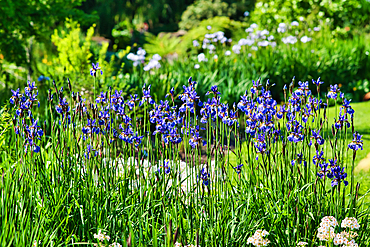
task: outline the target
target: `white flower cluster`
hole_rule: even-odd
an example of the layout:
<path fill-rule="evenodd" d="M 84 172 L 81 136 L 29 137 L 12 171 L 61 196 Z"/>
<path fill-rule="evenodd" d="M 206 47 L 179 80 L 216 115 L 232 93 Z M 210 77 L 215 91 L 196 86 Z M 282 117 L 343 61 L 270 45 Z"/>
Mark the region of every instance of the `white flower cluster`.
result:
<path fill-rule="evenodd" d="M 38 247 L 36 246 L 41 245 L 41 241 L 37 242 L 37 240 L 34 241 L 32 246 L 34 247 Z"/>
<path fill-rule="evenodd" d="M 313 39 L 306 36 L 304 36 L 300 39 L 302 43 L 306 43 L 312 40 Z"/>
<path fill-rule="evenodd" d="M 98 240 L 103 242 L 104 241 L 108 241 L 110 240 L 110 236 L 106 235 L 99 230 L 98 234 L 94 234 L 94 238 L 98 239 Z"/>
<path fill-rule="evenodd" d="M 298 242 L 297 246 L 305 246 L 309 244 L 306 242 L 301 242 L 303 241 L 299 242 Z"/>
<path fill-rule="evenodd" d="M 287 25 L 284 23 L 280 23 L 278 28 L 277 31 L 279 33 L 285 33 L 287 30 Z"/>
<path fill-rule="evenodd" d="M 338 226 L 337 220 L 332 216 L 325 216 L 321 221 L 319 229 L 318 228 L 318 233 L 317 237 L 322 241 L 328 241 L 334 238 L 335 236 L 335 227 Z"/>
<path fill-rule="evenodd" d="M 358 236 L 358 234 L 352 230 L 359 229 L 360 225 L 358 223 L 356 218 L 350 217 L 345 218 L 342 222 L 341 225 L 342 228 L 349 228 L 349 231 L 343 231 L 340 233 L 335 233 L 335 229 L 338 225 L 337 220 L 332 216 L 327 216 L 322 219 L 319 227 L 317 237 L 322 241 L 332 242 L 335 246 L 339 245 L 343 247 L 345 246 L 358 247 L 358 245 L 355 241 L 354 238 Z"/>
<path fill-rule="evenodd" d="M 205 56 L 205 54 L 204 53 L 200 53 L 198 56 L 198 62 L 207 62 L 208 60 Z"/>
<path fill-rule="evenodd" d="M 177 241 L 174 245 L 174 247 L 182 247 L 182 244 L 178 242 Z M 200 247 L 198 244 L 198 246 L 191 244 L 187 245 L 183 247 Z"/>
<path fill-rule="evenodd" d="M 231 39 L 227 39 L 225 36 L 224 32 L 220 31 L 219 32 L 208 34 L 210 33 L 205 34 L 203 40 L 202 49 L 207 49 L 209 54 L 215 53 L 216 51 L 216 45 L 219 43 L 224 44 L 226 41 L 231 42 Z M 198 53 L 198 63 L 194 65 L 195 70 L 200 68 L 200 67 L 199 63 L 204 62 L 208 62 L 208 57 L 207 59 L 204 53 L 200 53 L 199 55 Z M 198 40 L 193 40 L 193 46 L 198 48 L 199 44 Z M 214 55 L 212 59 L 218 59 L 218 55 Z M 211 31 L 211 26 L 208 26 L 207 29 Z"/>
<path fill-rule="evenodd" d="M 247 244 L 251 244 L 255 246 L 267 246 L 270 242 L 266 237 L 270 234 L 265 230 L 258 230 L 254 233 L 255 234 L 247 239 Z"/>
<path fill-rule="evenodd" d="M 118 243 L 115 242 L 111 244 L 110 243 L 109 247 L 122 247 L 122 245 Z"/>
<path fill-rule="evenodd" d="M 135 67 L 144 62 L 145 58 L 146 52 L 144 49 L 140 48 L 139 48 L 137 52 L 137 54 L 131 53 L 130 52 L 127 56 L 127 59 L 131 60 L 132 62 L 133 60 L 133 64 Z"/>
<path fill-rule="evenodd" d="M 291 35 L 287 37 L 285 37 L 281 39 L 284 44 L 295 44 L 297 42 L 297 38 L 295 36 L 291 36 Z"/>
<path fill-rule="evenodd" d="M 205 34 L 203 41 L 202 48 L 205 49 L 210 49 L 209 46 L 213 44 L 211 43 L 216 43 L 220 42 L 222 44 L 228 41 L 230 42 L 228 38 L 224 36 L 224 32 L 220 31 L 218 31 L 218 32 L 210 34 Z M 211 51 L 210 53 L 212 53 Z"/>
<path fill-rule="evenodd" d="M 352 217 L 346 217 L 341 223 L 341 227 L 344 228 L 350 228 L 352 230 L 356 229 L 356 230 L 360 228 L 360 226 L 356 218 Z"/>
<path fill-rule="evenodd" d="M 210 54 L 216 53 L 216 49 L 218 44 L 223 44 L 226 42 L 232 42 L 232 40 L 225 37 L 224 32 L 220 31 L 217 32 L 209 34 L 205 34 L 202 44 L 202 49 L 207 50 L 208 50 L 209 55 Z M 198 61 L 199 63 L 204 62 L 208 62 L 208 60 L 203 52 L 198 55 Z M 198 47 L 201 45 L 200 44 L 197 40 L 193 40 L 193 45 L 194 47 Z M 198 63 L 194 65 L 195 70 L 196 69 L 200 69 L 200 65 Z M 232 52 L 228 51 L 224 54 L 227 56 L 231 54 L 231 53 Z M 216 60 L 218 59 L 218 55 L 217 54 L 212 57 Z M 211 31 L 211 26 L 208 26 L 207 29 Z"/>
<path fill-rule="evenodd" d="M 154 54 L 152 58 L 146 66 L 144 66 L 144 71 L 148 71 L 154 68 L 158 68 L 157 69 L 161 67 L 161 64 L 158 62 L 161 60 L 161 56 L 158 54 Z"/>
<path fill-rule="evenodd" d="M 250 27 L 245 30 L 248 34 L 247 38 L 243 38 L 239 40 L 238 45 L 241 46 L 246 46 L 244 45 L 251 46 L 252 51 L 253 50 L 258 50 L 258 46 L 262 47 L 266 47 L 270 45 L 271 47 L 275 47 L 277 42 L 273 41 L 274 37 L 273 35 L 269 35 L 270 33 L 269 31 L 265 29 L 261 31 L 262 30 L 257 30 L 258 26 L 258 25 L 254 23 L 250 25 Z M 258 45 L 256 46 L 252 46 L 256 43 Z M 240 54 L 238 53 L 234 51 L 235 53 Z"/>

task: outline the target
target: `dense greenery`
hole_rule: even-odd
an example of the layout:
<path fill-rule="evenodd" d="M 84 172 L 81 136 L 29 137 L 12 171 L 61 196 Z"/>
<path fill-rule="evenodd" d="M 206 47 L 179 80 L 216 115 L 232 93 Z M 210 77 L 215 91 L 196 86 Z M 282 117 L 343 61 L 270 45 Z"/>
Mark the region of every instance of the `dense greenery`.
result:
<path fill-rule="evenodd" d="M 355 132 L 353 108 L 334 85 L 323 99 L 313 97 L 307 83 L 293 82 L 285 89 L 286 99 L 281 107 L 271 98 L 269 81 L 264 85 L 258 80 L 232 108 L 222 102 L 217 86 L 211 86 L 204 102 L 200 103 L 196 83 L 190 78 L 186 87 L 181 90 L 170 90 L 165 101 L 153 100 L 150 86 L 142 88 L 142 96 L 122 97 L 122 92 L 111 90 L 97 94 L 91 106 L 70 84 L 64 90 L 54 84 L 48 95 L 48 104 L 44 113 L 38 109 L 37 84 L 29 83 L 24 91 L 13 91 L 8 112 L 2 119 L 1 129 L 5 131 L 9 147 L 1 153 L 1 168 L 3 172 L 1 196 L 2 218 L 0 242 L 18 246 L 64 246 L 68 244 L 119 243 L 125 246 L 168 246 L 194 244 L 204 246 L 244 246 L 257 229 L 268 230 L 263 236 L 274 245 L 294 246 L 302 240 L 311 246 L 326 242 L 333 243 L 338 238 L 321 236 L 317 231 L 322 217 L 332 215 L 341 222 L 355 216 L 360 224 L 355 237 L 351 237 L 361 246 L 369 245 L 369 210 L 367 198 L 359 193 L 359 186 L 353 172 L 356 155 L 363 146 L 362 138 Z M 340 99 L 342 107 L 329 109 L 324 102 L 330 99 Z M 101 68 L 93 65 L 91 72 L 93 81 L 101 75 Z M 48 114 L 53 122 L 41 122 L 39 117 Z M 4 125 L 10 116 L 14 117 L 12 129 Z M 171 107 L 178 96 L 182 101 L 181 107 Z M 332 225 L 335 232 L 344 231 L 345 226 Z M 320 91 L 321 81 L 316 80 L 315 85 Z M 328 116 L 336 116 L 336 121 Z"/>
<path fill-rule="evenodd" d="M 54 28 L 67 17 L 73 17 L 84 25 L 89 24 L 96 20 L 96 16 L 87 15 L 82 11 L 75 8 L 81 5 L 83 0 L 60 0 L 54 1 L 48 0 L 44 1 L 34 0 L 20 0 L 14 1 L 6 0 L 0 2 L 0 50 L 7 62 L 14 62 L 19 65 L 23 65 L 33 62 L 32 53 L 32 47 L 35 42 L 47 43 L 50 38 L 51 33 Z"/>
<path fill-rule="evenodd" d="M 354 172 L 357 163 L 370 152 L 368 110 L 370 102 L 359 102 L 370 89 L 370 39 L 369 34 L 370 4 L 367 0 L 334 1 L 302 0 L 273 1 L 259 0 L 85 0 L 50 0 L 14 1 L 0 1 L 0 187 L 0 246 L 64 246 L 71 245 L 115 247 L 124 246 L 250 246 L 259 241 L 268 246 L 334 246 L 344 237 L 363 246 L 370 246 L 370 196 L 369 172 Z"/>

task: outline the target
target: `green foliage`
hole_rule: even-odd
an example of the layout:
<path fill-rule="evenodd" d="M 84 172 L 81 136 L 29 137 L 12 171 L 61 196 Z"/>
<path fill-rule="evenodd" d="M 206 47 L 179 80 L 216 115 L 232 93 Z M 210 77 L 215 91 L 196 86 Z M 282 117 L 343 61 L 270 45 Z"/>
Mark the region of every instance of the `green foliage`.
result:
<path fill-rule="evenodd" d="M 94 34 L 94 25 L 88 29 L 85 36 L 82 31 L 79 24 L 67 18 L 65 26 L 66 29 L 61 31 L 55 30 L 51 38 L 58 51 L 57 56 L 53 60 L 53 66 L 44 66 L 44 72 L 52 74 L 53 78 L 64 81 L 68 78 L 73 81 L 77 88 L 78 89 L 84 88 L 88 91 L 91 91 L 93 85 L 91 82 L 93 80 L 89 73 L 91 66 L 91 62 L 97 63 L 98 61 L 100 67 L 104 68 L 104 72 L 103 77 L 110 77 L 115 71 L 119 71 L 123 65 L 122 63 L 118 64 L 120 62 L 127 51 L 122 50 L 110 57 L 110 62 L 106 61 L 108 47 L 109 43 L 104 41 L 102 45 L 98 45 L 91 41 Z M 107 84 L 111 83 L 111 79 L 109 79 Z M 97 80 L 102 79 L 100 75 Z"/>
<path fill-rule="evenodd" d="M 12 124 L 11 123 L 11 115 L 7 112 L 7 108 L 5 107 L 4 107 L 0 109 L 0 152 L 3 151 L 7 150 L 8 148 L 7 135 L 10 133 L 8 133 L 11 129 Z"/>
<path fill-rule="evenodd" d="M 5 0 L 0 2 L 0 20 L 0 50 L 4 55 L 6 60 L 10 62 L 14 62 L 18 65 L 22 65 L 30 63 L 30 58 L 29 56 L 32 43 L 32 38 L 39 42 L 47 42 L 49 36 L 57 23 L 63 21 L 67 17 L 71 16 L 82 23 L 90 23 L 94 20 L 96 20 L 96 16 L 90 15 L 86 15 L 83 11 L 76 9 L 85 0 L 47 0 L 43 1 L 35 0 L 19 0 L 15 1 Z M 53 10 L 53 14 L 49 13 Z"/>
<path fill-rule="evenodd" d="M 96 13 L 99 15 L 100 19 L 97 26 L 97 31 L 98 33 L 107 37 L 111 37 L 111 30 L 118 29 L 116 25 L 120 25 L 120 23 L 124 22 L 130 26 L 127 30 L 140 30 L 144 29 L 144 22 L 154 33 L 158 33 L 162 31 L 175 31 L 177 28 L 177 23 L 180 21 L 182 12 L 184 11 L 189 4 L 193 3 L 194 0 L 134 0 L 136 1 L 128 0 L 89 0 L 81 6 L 83 10 L 89 13 Z"/>
<path fill-rule="evenodd" d="M 179 43 L 181 42 L 181 38 L 177 37 L 171 37 L 171 34 L 167 34 L 155 36 L 151 34 L 148 33 L 146 37 L 147 42 L 144 46 L 144 48 L 148 54 L 159 54 L 160 56 L 165 58 L 169 55 L 174 54 L 179 47 Z"/>
<path fill-rule="evenodd" d="M 90 60 L 93 55 L 90 50 L 91 46 L 91 39 L 94 33 L 94 27 L 90 27 L 83 39 L 81 31 L 80 26 L 76 21 L 69 20 L 71 19 L 66 19 L 65 27 L 68 31 L 62 30 L 60 35 L 57 29 L 54 30 L 54 34 L 51 36 L 51 40 L 57 48 L 58 53 L 58 57 L 53 61 L 58 65 L 59 73 L 65 71 L 68 75 L 74 73 L 80 74 L 85 73 L 89 70 L 90 64 Z"/>
<path fill-rule="evenodd" d="M 223 2 L 220 0 L 207 1 L 205 0 L 197 0 L 194 4 L 189 6 L 183 14 L 181 18 L 181 22 L 179 24 L 179 28 L 188 30 L 191 29 L 199 24 L 202 20 L 211 18 L 217 16 L 230 16 L 235 14 L 236 9 L 231 6 L 225 2 Z"/>
<path fill-rule="evenodd" d="M 277 0 L 272 1 L 266 0 L 259 0 L 256 4 L 255 9 L 251 14 L 251 21 L 265 27 L 277 28 L 277 25 L 281 22 L 285 22 L 298 21 L 300 17 L 304 17 L 306 21 L 315 25 L 326 22 L 331 24 L 334 30 L 338 27 L 353 26 L 363 26 L 368 25 L 370 18 L 370 3 L 365 0 L 352 0 L 348 1 L 336 0 L 331 1 L 327 0 Z"/>
<path fill-rule="evenodd" d="M 228 17 L 222 16 L 216 16 L 216 17 L 201 21 L 197 26 L 187 32 L 182 38 L 181 44 L 181 48 L 179 49 L 179 53 L 187 51 L 192 48 L 193 44 L 192 43 L 193 40 L 198 40 L 202 41 L 204 39 L 204 35 L 208 33 L 214 33 L 218 31 L 223 31 L 227 37 L 231 37 L 233 39 L 239 38 L 246 34 L 244 31 L 248 24 L 243 22 L 232 20 Z M 211 30 L 207 30 L 207 26 L 211 26 Z"/>

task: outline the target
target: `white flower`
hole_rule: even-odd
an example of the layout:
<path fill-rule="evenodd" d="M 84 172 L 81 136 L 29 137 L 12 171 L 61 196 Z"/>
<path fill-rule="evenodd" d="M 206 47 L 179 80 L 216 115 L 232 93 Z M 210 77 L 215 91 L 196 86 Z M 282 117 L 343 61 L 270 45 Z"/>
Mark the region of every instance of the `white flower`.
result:
<path fill-rule="evenodd" d="M 299 23 L 297 21 L 293 21 L 291 24 L 291 26 L 299 26 Z"/>
<path fill-rule="evenodd" d="M 285 38 L 282 38 L 282 42 L 286 44 L 295 44 L 297 42 L 297 38 L 293 36 L 289 36 Z"/>
<path fill-rule="evenodd" d="M 271 35 L 267 38 L 268 40 L 269 41 L 270 41 L 274 39 L 274 37 L 275 36 Z"/>
<path fill-rule="evenodd" d="M 277 43 L 275 42 L 269 42 L 270 46 L 272 47 L 276 47 Z"/>
<path fill-rule="evenodd" d="M 247 239 L 247 244 L 251 244 L 255 246 L 266 246 L 271 242 L 267 239 L 265 239 L 263 238 L 270 234 L 265 230 L 258 230 L 254 233 L 255 234 Z"/>
<path fill-rule="evenodd" d="M 145 56 L 146 55 L 146 51 L 140 47 L 139 46 L 137 53 L 137 55 L 141 56 Z"/>
<path fill-rule="evenodd" d="M 246 39 L 243 38 L 239 40 L 238 43 L 239 46 L 242 46 L 246 44 Z"/>
<path fill-rule="evenodd" d="M 252 23 L 250 27 L 253 29 L 257 28 L 259 26 L 255 23 L 253 23 L 253 25 Z"/>
<path fill-rule="evenodd" d="M 258 45 L 259 46 L 263 46 L 264 47 L 269 45 L 269 42 L 265 40 L 265 41 L 258 42 L 257 46 Z"/>
<path fill-rule="evenodd" d="M 144 71 L 148 71 L 154 68 L 158 68 L 157 69 L 161 67 L 160 62 L 159 64 L 158 60 L 151 59 L 147 65 L 145 66 L 144 67 Z M 156 58 L 158 58 L 157 56 Z"/>
<path fill-rule="evenodd" d="M 138 56 L 132 53 L 130 53 L 127 55 L 127 59 L 135 61 L 136 60 L 136 56 L 137 58 Z"/>
<path fill-rule="evenodd" d="M 251 49 L 257 51 L 258 49 L 258 47 L 256 46 L 252 46 Z"/>
<path fill-rule="evenodd" d="M 312 39 L 306 36 L 303 36 L 300 40 L 302 41 L 300 42 L 306 43 L 312 40 Z"/>
<path fill-rule="evenodd" d="M 269 31 L 265 29 L 266 30 L 262 30 L 259 35 L 262 36 L 270 34 L 269 33 Z"/>
<path fill-rule="evenodd" d="M 194 67 L 195 69 L 199 69 L 200 67 L 200 65 L 199 64 L 195 64 Z"/>
<path fill-rule="evenodd" d="M 227 40 L 226 36 L 225 38 L 224 36 L 220 41 L 221 43 L 225 43 Z"/>
<path fill-rule="evenodd" d="M 161 56 L 158 54 L 154 54 L 152 58 L 152 60 L 158 61 L 161 60 Z"/>
<path fill-rule="evenodd" d="M 199 46 L 199 42 L 197 40 L 193 40 L 193 45 L 194 47 L 198 47 Z"/>
<path fill-rule="evenodd" d="M 321 28 L 319 27 L 314 27 L 313 30 L 316 31 L 320 31 Z"/>
<path fill-rule="evenodd" d="M 209 25 L 207 27 L 208 30 L 211 30 L 212 27 Z"/>
<path fill-rule="evenodd" d="M 304 17 L 299 17 L 299 19 L 301 22 L 304 21 Z"/>
<path fill-rule="evenodd" d="M 244 14 L 245 17 L 249 16 L 249 12 L 247 11 L 245 11 Z"/>
<path fill-rule="evenodd" d="M 342 221 L 341 226 L 343 228 L 350 228 L 352 230 L 361 228 L 360 227 L 360 226 L 356 218 L 352 217 L 347 217 Z"/>
<path fill-rule="evenodd" d="M 213 58 L 213 59 L 217 60 L 215 59 L 218 59 L 218 55 L 214 55 Z"/>
<path fill-rule="evenodd" d="M 279 33 L 284 33 L 287 29 L 287 27 L 285 23 L 280 23 L 278 28 L 277 31 Z"/>
<path fill-rule="evenodd" d="M 245 32 L 250 33 L 254 32 L 253 31 L 253 28 L 249 27 L 250 28 L 245 29 Z"/>
<path fill-rule="evenodd" d="M 248 53 L 248 57 L 252 57 L 252 54 L 250 53 Z"/>
<path fill-rule="evenodd" d="M 99 230 L 98 234 L 94 234 L 94 238 L 98 239 L 99 241 L 103 241 L 105 240 L 109 241 L 110 239 L 111 238 L 100 231 L 102 230 Z"/>
<path fill-rule="evenodd" d="M 108 246 L 111 247 L 122 247 L 122 245 L 118 243 L 115 242 L 110 245 Z"/>
<path fill-rule="evenodd" d="M 211 45 L 208 45 L 207 49 L 212 50 L 214 50 L 216 48 L 213 44 L 209 44 Z"/>
<path fill-rule="evenodd" d="M 252 39 L 248 39 L 250 38 L 246 39 L 243 38 L 239 40 L 238 45 L 241 46 L 245 45 L 252 46 L 250 45 L 254 44 L 254 40 Z"/>
<path fill-rule="evenodd" d="M 146 51 L 144 49 L 140 48 L 139 48 L 137 52 L 137 54 L 130 53 L 127 55 L 127 59 L 133 61 L 133 64 L 135 67 L 144 62 L 145 58 Z"/>
<path fill-rule="evenodd" d="M 305 246 L 309 244 L 306 242 L 300 242 L 296 245 L 299 246 Z"/>
<path fill-rule="evenodd" d="M 215 34 L 218 40 L 220 40 L 224 38 L 224 32 L 220 31 L 216 32 Z"/>
<path fill-rule="evenodd" d="M 227 50 L 225 53 L 225 56 L 227 56 L 231 55 L 231 51 Z"/>
<path fill-rule="evenodd" d="M 237 54 L 241 54 L 240 53 L 241 46 L 239 45 L 235 45 L 232 47 L 232 51 Z"/>
<path fill-rule="evenodd" d="M 212 39 L 216 37 L 215 34 L 205 34 L 205 38 L 208 39 Z"/>
<path fill-rule="evenodd" d="M 369 55 L 369 51 L 367 51 L 364 53 L 368 56 Z"/>
<path fill-rule="evenodd" d="M 206 58 L 204 53 L 200 53 L 198 56 L 198 62 L 204 62 L 202 61 L 206 62 L 209 60 Z"/>
<path fill-rule="evenodd" d="M 40 243 L 41 245 L 41 241 L 37 242 L 37 240 L 34 241 L 32 246 L 35 247 L 37 247 Z"/>

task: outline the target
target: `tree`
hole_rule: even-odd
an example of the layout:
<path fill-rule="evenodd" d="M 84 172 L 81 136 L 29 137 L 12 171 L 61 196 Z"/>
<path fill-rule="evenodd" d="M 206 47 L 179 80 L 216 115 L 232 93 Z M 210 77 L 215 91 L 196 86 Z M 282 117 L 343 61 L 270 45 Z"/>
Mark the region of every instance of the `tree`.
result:
<path fill-rule="evenodd" d="M 30 49 L 32 49 L 32 42 L 35 41 L 46 43 L 50 42 L 50 36 L 54 28 L 68 17 L 73 18 L 83 24 L 90 24 L 97 20 L 97 16 L 85 14 L 83 11 L 76 8 L 81 5 L 84 0 L 2 0 L 0 4 L 0 53 L 3 54 L 6 61 L 29 67 L 32 60 Z"/>

